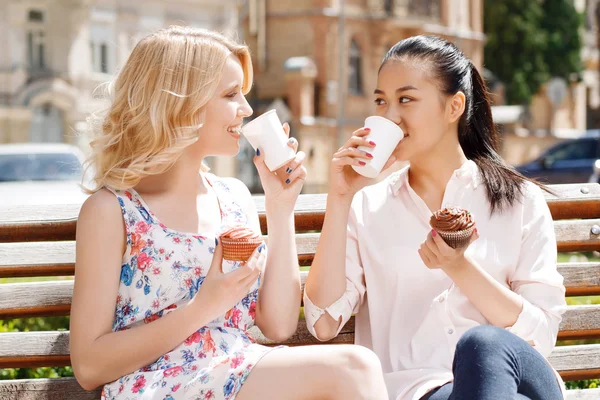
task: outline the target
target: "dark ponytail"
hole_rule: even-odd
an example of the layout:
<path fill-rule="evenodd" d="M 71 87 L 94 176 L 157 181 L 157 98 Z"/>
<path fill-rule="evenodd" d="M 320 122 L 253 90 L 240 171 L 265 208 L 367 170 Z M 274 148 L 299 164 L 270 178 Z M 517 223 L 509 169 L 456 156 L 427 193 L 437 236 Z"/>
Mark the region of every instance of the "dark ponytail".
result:
<path fill-rule="evenodd" d="M 460 91 L 464 92 L 466 99 L 465 111 L 459 121 L 458 136 L 460 145 L 467 158 L 475 162 L 480 170 L 492 213 L 503 210 L 513 205 L 522 193 L 524 183 L 530 180 L 520 174 L 503 160 L 497 152 L 498 134 L 492 117 L 491 104 L 483 78 L 471 62 L 455 45 L 438 37 L 428 36 L 415 36 L 399 42 L 388 51 L 382 62 L 382 67 L 388 60 L 411 59 L 423 61 L 425 65 L 430 65 L 434 76 L 439 83 L 441 91 L 448 95 L 453 95 Z"/>

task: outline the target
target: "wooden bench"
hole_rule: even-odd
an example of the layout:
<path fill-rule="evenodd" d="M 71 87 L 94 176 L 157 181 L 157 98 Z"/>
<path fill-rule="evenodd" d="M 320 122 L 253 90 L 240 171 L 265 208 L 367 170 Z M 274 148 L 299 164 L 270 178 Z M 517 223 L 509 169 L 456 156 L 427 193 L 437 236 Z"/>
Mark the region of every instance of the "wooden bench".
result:
<path fill-rule="evenodd" d="M 0 208 L 0 277 L 45 277 L 72 276 L 74 272 L 76 220 L 80 205 L 62 206 Z M 595 184 L 553 185 L 556 196 L 546 195 L 554 219 L 559 252 L 600 250 L 600 185 Z M 43 282 L 0 284 L 0 319 L 7 319 L 38 316 L 57 316 L 69 314 L 73 287 L 73 280 L 64 279 Z M 0 333 L 0 368 L 55 366 L 70 366 L 69 347 L 69 331 Z M 0 381 L 0 399 L 7 400 L 43 399 L 62 400 L 99 399 L 100 389 L 90 392 L 82 389 L 73 378 Z M 319 234 L 310 232 L 320 231 L 323 222 L 326 195 L 301 195 L 297 204 L 295 215 L 300 266 L 311 265 Z M 549 359 L 565 380 L 600 378 L 600 344 L 558 346 Z M 559 340 L 600 338 L 600 305 L 568 306 L 560 327 Z M 600 263 L 560 263 L 558 267 L 565 280 L 568 296 L 600 295 Z M 304 321 L 300 321 L 296 334 L 284 343 L 290 345 L 319 344 L 308 332 Z M 331 343 L 353 343 L 354 322 L 352 319 Z M 569 391 L 568 399 L 600 399 L 600 389 Z M 264 197 L 255 197 L 263 230 L 266 234 L 266 224 L 264 212 Z M 259 343 L 274 345 L 256 329 L 253 333 Z M 304 284 L 307 272 L 301 272 Z"/>

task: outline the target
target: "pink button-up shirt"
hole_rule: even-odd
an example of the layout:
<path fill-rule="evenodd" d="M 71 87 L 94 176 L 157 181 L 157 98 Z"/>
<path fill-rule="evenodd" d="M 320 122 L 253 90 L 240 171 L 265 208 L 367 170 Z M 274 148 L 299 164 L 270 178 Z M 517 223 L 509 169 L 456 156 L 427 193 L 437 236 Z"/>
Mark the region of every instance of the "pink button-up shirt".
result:
<path fill-rule="evenodd" d="M 457 341 L 469 328 L 490 323 L 486 319 L 442 270 L 430 270 L 423 263 L 417 251 L 431 229 L 429 222 L 432 212 L 410 186 L 407 166 L 384 181 L 364 189 L 355 196 L 350 213 L 347 234 L 346 267 L 347 288 L 343 296 L 324 310 L 316 307 L 305 294 L 305 314 L 308 328 L 315 337 L 314 324 L 326 311 L 335 319 L 342 317 L 342 326 L 356 313 L 355 343 L 371 349 L 380 357 L 390 398 L 395 400 L 418 399 L 431 389 L 452 380 L 452 363 Z M 557 250 L 552 218 L 541 189 L 530 183 L 525 185 L 523 198 L 511 208 L 490 216 L 490 207 L 478 168 L 474 162 L 468 160 L 453 175 L 447 185 L 442 206 L 455 205 L 469 210 L 474 217 L 480 237 L 468 247 L 466 254 L 494 278 L 523 297 L 523 308 L 515 324 L 509 330 L 532 344 L 546 358 L 553 350 L 565 304 L 563 278 L 557 271 Z"/>

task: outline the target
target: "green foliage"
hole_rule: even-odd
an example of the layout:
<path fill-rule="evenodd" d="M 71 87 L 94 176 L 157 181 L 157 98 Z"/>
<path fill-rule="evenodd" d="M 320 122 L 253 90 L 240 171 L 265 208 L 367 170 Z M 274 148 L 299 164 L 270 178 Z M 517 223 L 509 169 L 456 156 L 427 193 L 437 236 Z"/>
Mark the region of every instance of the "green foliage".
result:
<path fill-rule="evenodd" d="M 579 74 L 583 68 L 580 54 L 580 50 L 583 44 L 580 30 L 583 24 L 583 16 L 576 11 L 573 5 L 573 1 L 557 0 L 546 0 L 543 2 L 544 12 L 541 25 L 546 34 L 546 44 L 545 61 L 551 75 L 564 78 L 568 81 L 573 73 Z"/>
<path fill-rule="evenodd" d="M 543 83 L 555 75 L 569 80 L 573 73 L 581 73 L 582 66 L 580 56 L 582 42 L 580 34 L 583 18 L 575 9 L 572 0 L 542 0 L 538 1 L 518 0 L 485 0 L 484 21 L 484 28 L 487 38 L 485 49 L 485 66 L 491 71 L 506 85 L 506 95 L 508 104 L 527 104 Z"/>

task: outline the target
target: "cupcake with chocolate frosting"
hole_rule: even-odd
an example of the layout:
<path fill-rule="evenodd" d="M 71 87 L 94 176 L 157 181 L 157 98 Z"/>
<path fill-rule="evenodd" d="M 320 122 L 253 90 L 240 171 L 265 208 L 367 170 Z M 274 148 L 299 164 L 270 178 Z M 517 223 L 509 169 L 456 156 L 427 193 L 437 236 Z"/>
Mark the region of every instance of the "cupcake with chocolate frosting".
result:
<path fill-rule="evenodd" d="M 430 220 L 430 225 L 442 238 L 449 246 L 455 249 L 460 249 L 466 247 L 469 243 L 475 228 L 475 222 L 470 212 L 459 207 L 451 206 L 437 211 L 433 214 Z"/>
<path fill-rule="evenodd" d="M 228 229 L 220 235 L 220 240 L 223 247 L 223 259 L 230 261 L 247 261 L 255 250 L 262 242 L 261 235 L 245 226 L 236 226 Z"/>

